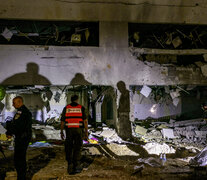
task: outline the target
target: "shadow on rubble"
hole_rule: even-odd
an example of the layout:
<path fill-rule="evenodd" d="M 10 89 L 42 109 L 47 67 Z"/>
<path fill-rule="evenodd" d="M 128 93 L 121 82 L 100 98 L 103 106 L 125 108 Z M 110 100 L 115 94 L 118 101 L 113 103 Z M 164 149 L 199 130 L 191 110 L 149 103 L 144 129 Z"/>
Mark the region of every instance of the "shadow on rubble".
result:
<path fill-rule="evenodd" d="M 5 159 L 1 153 L 0 154 L 0 179 L 3 179 L 1 180 L 5 179 L 6 175 L 6 172 L 15 171 L 15 169 L 13 163 L 13 155 L 8 156 L 7 155 Z"/>
<path fill-rule="evenodd" d="M 82 155 L 81 160 L 82 168 L 85 169 L 83 168 L 88 168 L 93 162 L 95 158 L 94 156 L 88 155 Z"/>
<path fill-rule="evenodd" d="M 57 153 L 55 153 L 53 148 L 44 148 L 46 149 L 41 149 L 41 154 L 38 155 L 31 159 L 30 158 L 28 162 L 27 163 L 27 167 L 28 167 L 27 171 L 28 179 L 32 179 L 33 175 L 39 171 L 41 169 L 47 166 L 47 165 L 50 161 L 51 159 L 55 158 L 56 154 Z"/>

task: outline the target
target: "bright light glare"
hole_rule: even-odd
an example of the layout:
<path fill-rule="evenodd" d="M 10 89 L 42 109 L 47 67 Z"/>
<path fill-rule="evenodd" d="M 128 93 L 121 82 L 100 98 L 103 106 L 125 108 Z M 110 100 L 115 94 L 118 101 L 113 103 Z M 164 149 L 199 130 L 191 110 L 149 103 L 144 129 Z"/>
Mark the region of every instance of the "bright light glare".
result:
<path fill-rule="evenodd" d="M 157 104 L 155 104 L 151 107 L 150 111 L 152 114 L 156 114 L 157 108 Z"/>

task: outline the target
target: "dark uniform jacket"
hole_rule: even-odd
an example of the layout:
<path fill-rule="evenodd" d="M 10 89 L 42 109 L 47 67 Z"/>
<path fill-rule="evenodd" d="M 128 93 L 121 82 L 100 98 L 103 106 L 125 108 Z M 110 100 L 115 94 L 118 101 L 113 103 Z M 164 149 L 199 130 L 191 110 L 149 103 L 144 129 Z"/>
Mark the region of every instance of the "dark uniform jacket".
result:
<path fill-rule="evenodd" d="M 31 112 L 27 109 L 27 107 L 23 105 L 19 108 L 18 108 L 16 113 L 12 121 L 8 121 L 6 126 L 7 130 L 6 134 L 9 135 L 15 135 L 15 139 L 31 139 L 32 133 L 32 116 Z"/>

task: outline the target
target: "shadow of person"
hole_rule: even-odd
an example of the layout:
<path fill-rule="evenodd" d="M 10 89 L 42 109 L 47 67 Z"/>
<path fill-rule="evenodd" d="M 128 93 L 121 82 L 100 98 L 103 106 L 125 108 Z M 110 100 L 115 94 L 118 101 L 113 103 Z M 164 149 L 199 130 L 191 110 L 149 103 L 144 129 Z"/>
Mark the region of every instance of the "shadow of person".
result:
<path fill-rule="evenodd" d="M 70 85 L 92 85 L 92 83 L 88 82 L 85 78 L 83 74 L 79 73 L 76 73 L 74 78 L 71 80 Z"/>
<path fill-rule="evenodd" d="M 53 160 L 56 156 L 56 153 L 54 149 L 55 148 L 43 148 L 43 149 L 41 148 L 39 153 L 38 154 L 38 155 L 31 159 L 29 159 L 28 164 L 28 172 L 27 179 L 33 179 L 33 176 L 40 170 L 47 166 L 51 160 L 52 158 Z"/>
<path fill-rule="evenodd" d="M 118 115 L 118 122 L 117 126 L 118 134 L 121 138 L 125 140 L 130 139 L 131 139 L 132 135 L 131 127 L 131 123 L 129 119 L 130 105 L 129 95 L 129 91 L 126 88 L 126 86 L 124 82 L 123 81 L 119 81 L 117 84 L 117 87 L 121 94 L 120 96 L 118 110 L 117 109 Z"/>
<path fill-rule="evenodd" d="M 3 85 L 49 85 L 51 84 L 49 80 L 45 77 L 39 74 L 39 66 L 35 63 L 31 62 L 29 63 L 28 63 L 26 68 L 26 72 L 15 74 L 13 76 L 9 77 L 0 83 Z"/>
<path fill-rule="evenodd" d="M 5 105 L 0 101 L 0 115 L 3 110 Z"/>

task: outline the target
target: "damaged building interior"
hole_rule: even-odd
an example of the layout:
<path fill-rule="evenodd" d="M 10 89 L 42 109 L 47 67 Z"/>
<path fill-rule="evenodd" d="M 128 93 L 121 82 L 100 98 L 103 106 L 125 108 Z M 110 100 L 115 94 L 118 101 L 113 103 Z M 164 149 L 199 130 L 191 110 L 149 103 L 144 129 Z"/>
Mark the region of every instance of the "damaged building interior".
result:
<path fill-rule="evenodd" d="M 13 160 L 15 148 L 15 135 L 10 139 L 7 134 L 7 123 L 12 122 L 16 112 L 13 101 L 16 96 L 21 96 L 32 115 L 32 137 L 27 150 L 27 179 L 37 180 L 94 179 L 118 179 L 123 180 L 150 179 L 183 179 L 207 179 L 207 50 L 207 3 L 203 0 L 103 0 L 52 0 L 36 1 L 32 0 L 6 1 L 0 0 L 0 152 L 0 179 L 11 180 L 17 179 L 17 174 Z M 61 139 L 61 120 L 63 110 L 66 105 L 71 103 L 71 99 L 74 95 L 78 95 L 80 104 L 84 106 L 88 122 L 88 139 L 83 139 L 83 145 L 81 153 L 81 172 L 72 175 L 68 173 L 64 146 L 65 140 Z"/>

